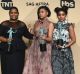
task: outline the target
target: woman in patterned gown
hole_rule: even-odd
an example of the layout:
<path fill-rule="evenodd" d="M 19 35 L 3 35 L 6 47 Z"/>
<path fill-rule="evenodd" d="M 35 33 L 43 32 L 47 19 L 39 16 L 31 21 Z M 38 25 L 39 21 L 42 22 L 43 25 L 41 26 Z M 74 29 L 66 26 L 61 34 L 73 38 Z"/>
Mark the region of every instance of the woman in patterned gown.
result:
<path fill-rule="evenodd" d="M 61 7 L 63 8 L 56 7 L 58 8 L 55 8 L 55 11 L 57 15 L 58 21 L 54 26 L 53 36 L 52 47 L 51 60 L 52 66 L 53 74 L 74 74 L 75 73 L 74 70 L 74 64 L 73 57 L 71 49 L 71 46 L 75 43 L 76 39 L 74 29 L 74 27 L 72 23 L 68 23 L 66 20 L 66 17 L 68 12 L 68 8 L 65 6 Z"/>
<path fill-rule="evenodd" d="M 50 43 L 52 39 L 53 25 L 53 23 L 49 21 L 47 17 L 48 17 L 52 14 L 51 13 L 48 7 L 44 6 L 40 6 L 42 7 L 39 7 L 37 14 L 38 14 L 38 19 L 35 23 L 34 28 L 34 33 L 36 37 L 36 39 L 35 37 L 31 46 L 27 51 L 26 59 L 24 68 L 23 73 L 24 74 L 52 74 L 51 61 L 51 43 Z M 42 36 L 39 35 L 43 32 L 40 33 L 41 30 L 42 32 L 41 27 L 45 28 L 44 29 L 44 32 L 46 32 L 46 34 Z M 40 46 L 41 38 L 43 43 L 46 42 L 46 46 L 44 44 L 44 46 L 41 50 Z M 46 48 L 46 51 L 45 49 Z"/>

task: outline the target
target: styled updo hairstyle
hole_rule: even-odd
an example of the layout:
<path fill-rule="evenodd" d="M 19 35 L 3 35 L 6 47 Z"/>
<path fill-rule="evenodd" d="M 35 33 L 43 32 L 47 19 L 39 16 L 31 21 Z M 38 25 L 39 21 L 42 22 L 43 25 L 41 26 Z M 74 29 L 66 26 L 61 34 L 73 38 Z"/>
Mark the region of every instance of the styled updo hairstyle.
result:
<path fill-rule="evenodd" d="M 38 17 L 38 20 L 40 18 L 39 13 L 40 13 L 40 9 L 43 9 L 47 11 L 48 13 L 47 17 L 50 17 L 51 13 L 50 9 L 46 6 L 40 6 L 38 9 L 37 13 Z"/>
<path fill-rule="evenodd" d="M 56 7 L 54 10 L 54 12 L 58 15 L 59 12 L 62 11 L 67 15 L 68 13 L 68 7 L 66 6 L 62 6 L 64 7 Z"/>

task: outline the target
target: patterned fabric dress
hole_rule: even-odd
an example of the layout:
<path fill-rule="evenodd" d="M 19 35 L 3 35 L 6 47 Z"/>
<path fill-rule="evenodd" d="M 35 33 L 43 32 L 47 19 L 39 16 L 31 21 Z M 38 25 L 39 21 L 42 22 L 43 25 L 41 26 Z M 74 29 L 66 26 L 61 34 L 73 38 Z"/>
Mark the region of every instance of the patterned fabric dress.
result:
<path fill-rule="evenodd" d="M 54 28 L 53 35 L 52 51 L 51 55 L 52 53 L 51 58 L 51 62 L 52 66 L 53 74 L 75 74 L 74 69 L 74 64 L 72 52 L 70 47 L 62 49 L 59 50 L 56 46 L 57 42 L 58 39 L 62 39 L 63 41 L 63 45 L 68 43 L 70 41 L 69 32 L 69 26 L 73 24 L 71 24 L 66 22 L 60 22 L 56 23 Z"/>
<path fill-rule="evenodd" d="M 51 44 L 49 43 L 47 43 L 46 48 L 47 46 L 47 51 L 43 52 L 40 51 L 39 38 L 35 39 L 34 39 L 31 46 L 27 51 L 26 56 L 25 66 L 24 67 L 23 74 L 54 74 L 52 73 L 51 62 Z M 43 26 L 47 31 L 48 33 L 48 27 L 50 23 L 50 22 L 47 18 L 43 20 L 44 21 L 39 20 L 36 22 L 36 26 L 35 31 L 36 36 L 38 36 L 38 33 L 41 26 Z"/>

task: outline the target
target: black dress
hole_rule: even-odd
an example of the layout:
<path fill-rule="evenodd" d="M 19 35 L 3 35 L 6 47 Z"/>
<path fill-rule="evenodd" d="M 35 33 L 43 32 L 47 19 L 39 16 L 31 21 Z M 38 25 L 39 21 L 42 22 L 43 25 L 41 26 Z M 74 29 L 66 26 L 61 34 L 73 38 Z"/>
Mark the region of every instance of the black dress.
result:
<path fill-rule="evenodd" d="M 10 37 L 9 36 L 9 35 L 8 31 L 10 30 L 11 27 L 12 29 L 12 30 L 14 33 L 12 35 L 13 40 L 12 41 L 10 45 L 10 49 L 8 52 L 9 44 L 6 42 L 1 42 L 0 45 L 0 50 L 2 51 L 1 58 L 1 68 L 2 74 L 22 74 L 23 69 L 24 65 L 25 53 L 25 49 L 27 49 L 27 47 L 22 39 L 23 35 L 24 36 L 29 39 L 33 39 L 33 35 L 29 33 L 29 32 L 25 24 L 26 23 L 22 23 L 24 22 L 18 20 L 18 21 L 14 23 L 15 22 L 11 22 L 8 20 L 3 22 L 2 22 L 0 26 L 0 36 L 2 36 L 6 38 Z"/>

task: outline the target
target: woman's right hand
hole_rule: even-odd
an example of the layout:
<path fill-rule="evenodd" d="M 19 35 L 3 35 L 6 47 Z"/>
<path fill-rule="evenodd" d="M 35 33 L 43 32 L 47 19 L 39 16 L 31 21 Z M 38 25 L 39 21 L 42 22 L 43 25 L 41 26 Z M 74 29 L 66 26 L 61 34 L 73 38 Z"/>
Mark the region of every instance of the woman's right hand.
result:
<path fill-rule="evenodd" d="M 46 37 L 48 36 L 44 35 L 39 37 L 43 40 L 46 40 Z"/>
<path fill-rule="evenodd" d="M 4 37 L 0 37 L 0 41 L 3 42 L 8 42 L 8 39 Z"/>

